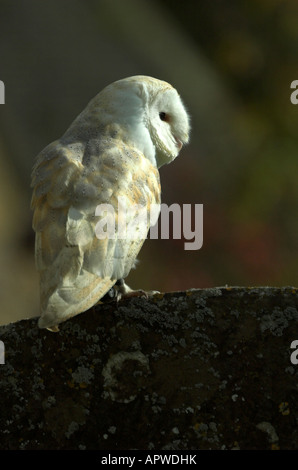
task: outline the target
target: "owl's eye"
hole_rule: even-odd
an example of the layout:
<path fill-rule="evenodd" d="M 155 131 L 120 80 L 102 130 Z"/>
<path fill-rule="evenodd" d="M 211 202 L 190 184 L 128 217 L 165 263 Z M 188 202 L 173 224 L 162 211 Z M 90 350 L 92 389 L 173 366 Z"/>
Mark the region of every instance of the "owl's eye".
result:
<path fill-rule="evenodd" d="M 167 116 L 165 112 L 161 112 L 160 111 L 159 116 L 162 121 L 167 121 Z"/>

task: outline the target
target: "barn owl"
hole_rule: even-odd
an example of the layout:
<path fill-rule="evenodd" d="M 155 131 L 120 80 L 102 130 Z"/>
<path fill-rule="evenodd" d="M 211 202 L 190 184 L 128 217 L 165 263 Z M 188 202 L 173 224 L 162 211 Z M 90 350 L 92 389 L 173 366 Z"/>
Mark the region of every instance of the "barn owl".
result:
<path fill-rule="evenodd" d="M 117 290 L 117 297 L 134 292 L 125 284 L 124 280 L 136 263 L 136 259 L 149 229 L 157 220 L 149 220 L 141 237 L 120 237 L 117 231 L 117 223 L 120 218 L 117 201 L 121 200 L 125 207 L 142 206 L 148 214 L 152 205 L 160 206 L 160 182 L 158 168 L 174 160 L 183 146 L 189 139 L 189 118 L 178 92 L 168 83 L 148 76 L 133 76 L 112 83 L 93 98 L 60 139 L 49 144 L 38 156 L 32 172 L 32 188 L 33 228 L 36 232 L 35 243 L 35 254 L 36 266 L 40 276 L 40 315 L 37 326 L 58 332 L 58 324 L 90 308 L 112 289 Z M 108 205 L 113 208 L 116 222 L 113 236 L 99 237 L 95 234 L 99 218 L 97 209 Z M 138 232 L 138 223 L 134 227 Z M 130 214 L 130 218 L 137 218 Z"/>

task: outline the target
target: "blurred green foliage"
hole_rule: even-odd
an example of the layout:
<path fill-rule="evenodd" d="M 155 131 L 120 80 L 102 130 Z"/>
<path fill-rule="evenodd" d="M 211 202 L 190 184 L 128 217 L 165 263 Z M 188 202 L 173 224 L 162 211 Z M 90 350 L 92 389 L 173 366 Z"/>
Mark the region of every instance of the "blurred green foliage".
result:
<path fill-rule="evenodd" d="M 228 195 L 224 194 L 224 205 L 218 196 L 218 204 L 213 204 L 212 215 L 206 204 L 204 216 L 205 229 L 202 261 L 210 275 L 208 284 L 228 283 L 253 284 L 297 284 L 298 254 L 298 186 L 297 182 L 298 164 L 298 107 L 290 102 L 290 83 L 298 77 L 298 27 L 298 2 L 294 0 L 215 0 L 211 2 L 207 0 L 178 2 L 167 0 L 162 0 L 177 22 L 200 48 L 218 73 L 226 87 L 231 90 L 236 100 L 238 109 L 234 124 L 236 132 L 241 135 L 244 154 L 249 148 L 249 156 L 242 161 L 235 178 L 231 178 Z M 225 211 L 225 215 L 215 213 L 219 207 Z M 222 179 L 228 178 L 227 174 L 222 173 Z M 219 234 L 214 240 L 213 231 Z M 222 185 L 219 176 L 218 185 Z"/>

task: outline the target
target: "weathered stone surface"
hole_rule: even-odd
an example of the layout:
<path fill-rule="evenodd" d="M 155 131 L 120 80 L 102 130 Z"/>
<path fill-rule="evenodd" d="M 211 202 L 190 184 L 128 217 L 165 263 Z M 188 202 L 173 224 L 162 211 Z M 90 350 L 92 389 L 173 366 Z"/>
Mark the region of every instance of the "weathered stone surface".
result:
<path fill-rule="evenodd" d="M 291 364 L 291 342 L 298 339 L 298 290 L 292 287 L 278 288 L 223 288 L 201 289 L 157 295 L 150 299 L 136 298 L 100 305 L 62 324 L 58 334 L 38 329 L 36 319 L 26 320 L 0 327 L 0 338 L 5 344 L 5 364 L 1 365 L 0 444 L 0 449 L 167 449 L 171 450 L 214 449 L 296 449 L 298 445 L 298 365 Z"/>

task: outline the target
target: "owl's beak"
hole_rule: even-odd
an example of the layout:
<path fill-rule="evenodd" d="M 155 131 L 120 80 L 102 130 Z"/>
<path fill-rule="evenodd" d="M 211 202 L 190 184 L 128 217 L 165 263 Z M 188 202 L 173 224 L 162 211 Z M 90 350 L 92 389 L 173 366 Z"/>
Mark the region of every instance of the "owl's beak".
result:
<path fill-rule="evenodd" d="M 178 139 L 178 138 L 174 136 L 176 143 L 177 148 L 178 146 L 179 151 L 180 151 L 183 145 L 182 141 Z"/>

